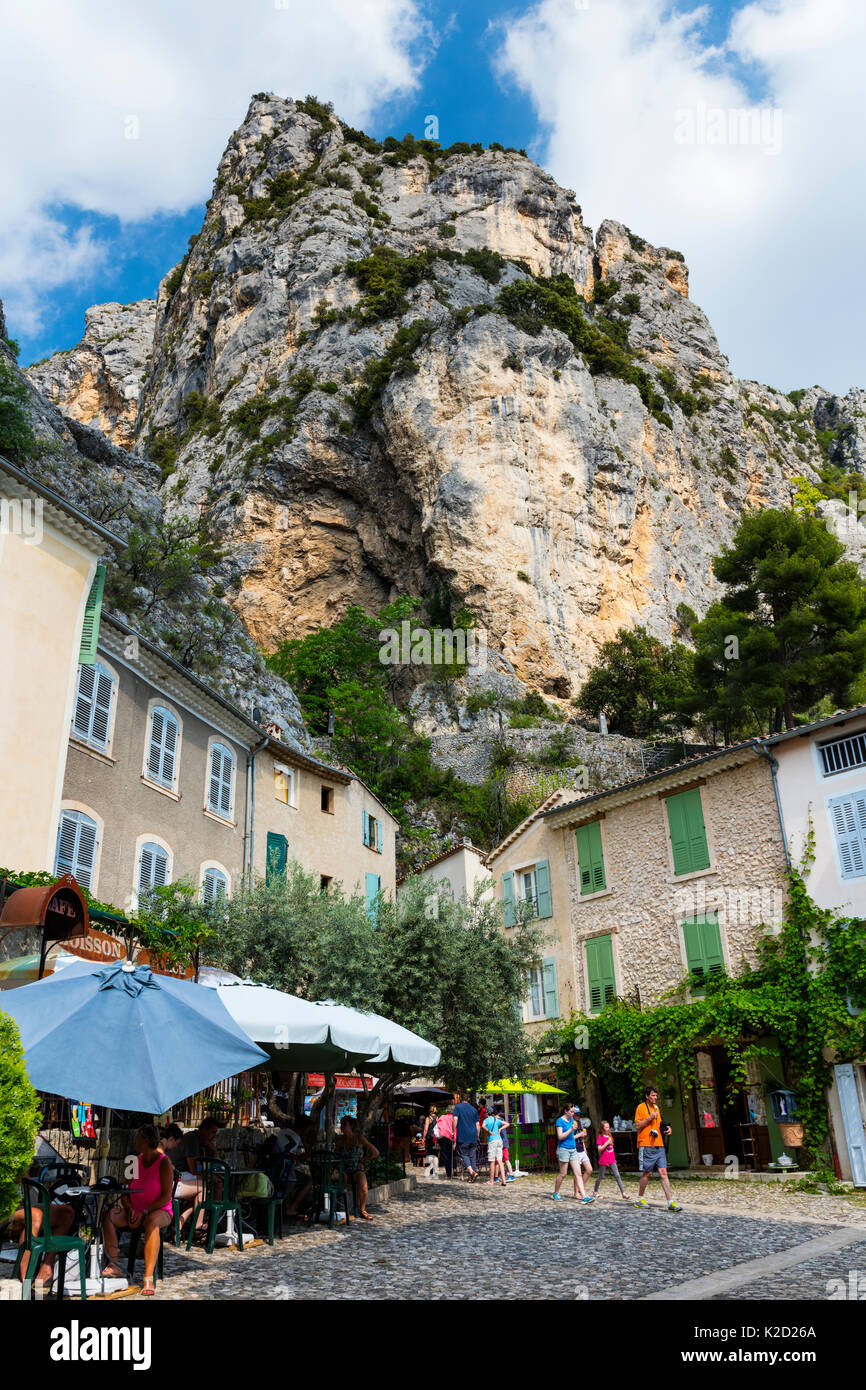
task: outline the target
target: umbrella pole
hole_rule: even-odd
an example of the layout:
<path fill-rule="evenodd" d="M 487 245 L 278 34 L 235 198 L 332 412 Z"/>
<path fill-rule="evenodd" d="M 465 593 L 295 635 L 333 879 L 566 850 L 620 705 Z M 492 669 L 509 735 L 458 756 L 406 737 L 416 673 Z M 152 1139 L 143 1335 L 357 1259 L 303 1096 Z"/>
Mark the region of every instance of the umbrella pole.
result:
<path fill-rule="evenodd" d="M 103 1113 L 102 1136 L 100 1143 L 98 1170 L 98 1179 L 106 1175 L 110 1150 L 110 1139 L 112 1119 L 112 1108 L 106 1108 Z"/>
<path fill-rule="evenodd" d="M 231 1161 L 232 1170 L 236 1167 L 240 1135 L 240 1077 L 236 1075 L 235 1080 L 235 1097 L 233 1131 L 233 1137 Z"/>

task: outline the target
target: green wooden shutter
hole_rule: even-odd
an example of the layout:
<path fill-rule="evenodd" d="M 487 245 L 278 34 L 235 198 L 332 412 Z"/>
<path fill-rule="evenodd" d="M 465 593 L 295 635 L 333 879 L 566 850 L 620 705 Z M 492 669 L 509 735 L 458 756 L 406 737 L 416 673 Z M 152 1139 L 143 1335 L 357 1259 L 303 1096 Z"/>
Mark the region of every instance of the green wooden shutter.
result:
<path fill-rule="evenodd" d="M 549 918 L 553 915 L 549 865 L 549 860 L 537 861 L 536 868 L 537 918 Z"/>
<path fill-rule="evenodd" d="M 684 942 L 688 967 L 694 994 L 703 992 L 708 976 L 721 973 L 724 969 L 724 959 L 720 931 L 716 914 L 709 914 L 683 923 Z"/>
<path fill-rule="evenodd" d="M 547 1018 L 559 1018 L 559 1007 L 555 958 L 545 958 L 542 963 L 542 980 L 544 1013 Z"/>
<path fill-rule="evenodd" d="M 710 862 L 699 788 L 696 787 L 668 798 L 666 802 L 675 876 L 708 868 Z"/>
<path fill-rule="evenodd" d="M 287 850 L 288 842 L 283 835 L 269 831 L 267 837 L 266 884 L 270 884 L 279 878 L 285 877 L 287 861 Z"/>
<path fill-rule="evenodd" d="M 378 897 L 381 890 L 381 880 L 379 875 L 368 872 L 366 873 L 365 888 L 366 914 L 369 922 L 374 926 L 378 924 Z"/>
<path fill-rule="evenodd" d="M 616 995 L 612 943 L 610 935 L 589 939 L 586 943 L 586 953 L 590 1004 L 589 1013 L 598 1013 Z"/>
<path fill-rule="evenodd" d="M 502 889 L 504 912 L 504 927 L 513 927 L 516 922 L 513 871 L 506 871 L 502 877 Z"/>
<path fill-rule="evenodd" d="M 97 566 L 87 600 L 80 642 L 79 665 L 93 665 L 97 659 L 97 649 L 106 570 L 105 566 L 101 564 Z"/>
<path fill-rule="evenodd" d="M 606 887 L 606 881 L 600 820 L 578 828 L 576 833 L 581 895 L 603 891 Z"/>

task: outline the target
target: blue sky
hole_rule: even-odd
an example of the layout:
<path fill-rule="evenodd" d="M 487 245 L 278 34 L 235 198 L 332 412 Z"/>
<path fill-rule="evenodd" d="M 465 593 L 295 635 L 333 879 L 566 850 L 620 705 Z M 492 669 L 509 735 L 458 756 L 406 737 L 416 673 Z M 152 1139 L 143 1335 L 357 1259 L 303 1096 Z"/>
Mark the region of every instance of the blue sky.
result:
<path fill-rule="evenodd" d="M 462 139 L 523 147 L 576 194 L 591 227 L 607 215 L 625 221 L 648 240 L 681 248 L 690 266 L 693 297 L 708 314 L 735 372 L 787 388 L 819 381 L 841 391 L 866 381 L 862 331 L 866 284 L 859 245 L 865 177 L 859 94 L 866 60 L 866 7 L 858 0 L 714 0 L 699 7 L 665 0 L 451 0 L 319 0 L 313 12 L 304 0 L 168 0 L 68 0 L 61 12 L 48 0 L 31 0 L 25 23 L 15 0 L 0 0 L 6 43 L 0 57 L 0 121 L 18 134 L 0 158 L 0 293 L 25 363 L 79 340 L 89 304 L 153 296 L 160 277 L 179 259 L 200 223 L 218 157 L 256 90 L 334 100 L 339 115 L 375 135 L 423 133 L 426 117 L 436 115 L 442 144 Z M 779 149 L 676 148 L 671 134 L 676 110 L 777 107 L 785 138 Z M 120 140 L 130 112 L 141 121 L 141 140 Z M 26 123 L 19 120 L 24 93 L 37 97 Z"/>

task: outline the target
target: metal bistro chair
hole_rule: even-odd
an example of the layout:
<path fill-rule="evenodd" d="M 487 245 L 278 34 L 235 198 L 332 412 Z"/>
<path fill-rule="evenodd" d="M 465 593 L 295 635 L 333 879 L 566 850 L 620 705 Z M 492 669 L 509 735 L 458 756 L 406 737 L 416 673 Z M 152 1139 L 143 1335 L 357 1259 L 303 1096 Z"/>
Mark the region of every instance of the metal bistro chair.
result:
<path fill-rule="evenodd" d="M 243 1199 L 243 1205 L 251 1208 L 257 1233 L 260 1237 L 262 1233 L 259 1227 L 260 1214 L 267 1218 L 267 1243 L 273 1247 L 276 1221 L 279 1238 L 283 1238 L 283 1205 L 288 1193 L 293 1166 L 289 1159 L 281 1155 L 275 1155 L 263 1162 L 261 1171 L 269 1178 L 273 1187 L 273 1194 L 268 1197 L 260 1196 Z"/>
<path fill-rule="evenodd" d="M 179 1218 L 179 1210 L 174 1195 L 179 1180 L 179 1176 L 175 1170 L 171 1196 L 172 1216 L 172 1222 L 160 1229 L 160 1241 L 154 1280 L 164 1280 L 164 1245 L 167 1232 L 174 1226 L 175 1238 L 175 1246 L 180 1243 L 177 1237 Z M 143 1223 L 133 1229 L 129 1230 L 129 1240 L 126 1271 L 127 1278 L 131 1283 L 134 1273 L 134 1266 L 143 1235 Z"/>
<path fill-rule="evenodd" d="M 218 1223 L 230 1210 L 234 1213 L 237 1226 L 238 1249 L 243 1251 L 243 1226 L 240 1202 L 233 1194 L 233 1175 L 228 1165 L 221 1160 L 205 1159 L 202 1163 L 204 1186 L 204 1197 L 196 1203 L 193 1209 L 186 1248 L 189 1252 L 196 1233 L 196 1224 L 200 1213 L 204 1212 L 208 1222 L 206 1245 L 207 1253 L 213 1253 Z M 219 1183 L 223 1186 L 221 1195 L 216 1194 Z"/>
<path fill-rule="evenodd" d="M 347 1224 L 349 1220 L 348 1201 L 348 1191 L 345 1181 L 346 1160 L 351 1158 L 351 1154 L 339 1153 L 330 1149 L 313 1150 L 309 1158 L 309 1163 L 312 1186 L 310 1204 L 306 1219 L 308 1224 L 316 1223 L 319 1214 L 325 1207 L 327 1197 L 329 1229 L 334 1227 L 338 1202 L 342 1202 Z"/>
<path fill-rule="evenodd" d="M 57 1277 L 57 1293 L 59 1300 L 63 1299 L 65 1284 L 66 1257 L 69 1252 L 76 1251 L 79 1258 L 80 1280 L 80 1297 L 86 1301 L 86 1244 L 80 1237 L 54 1235 L 51 1231 L 51 1194 L 44 1184 L 24 1177 L 21 1181 L 23 1193 L 24 1231 L 24 1241 L 19 1247 L 12 1274 L 13 1279 L 17 1278 L 25 1251 L 30 1253 L 28 1268 L 32 1277 L 45 1255 L 54 1254 L 60 1256 L 59 1271 L 55 1270 Z M 31 1194 L 42 1215 L 42 1230 L 34 1235 L 31 1201 Z"/>

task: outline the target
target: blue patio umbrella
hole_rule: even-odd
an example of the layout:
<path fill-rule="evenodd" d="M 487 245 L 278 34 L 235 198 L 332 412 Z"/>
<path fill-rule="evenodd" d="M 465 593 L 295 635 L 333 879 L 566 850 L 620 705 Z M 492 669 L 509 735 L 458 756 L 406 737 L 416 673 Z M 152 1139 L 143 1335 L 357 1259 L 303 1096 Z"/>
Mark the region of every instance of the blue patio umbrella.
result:
<path fill-rule="evenodd" d="M 85 961 L 45 979 L 4 994 L 1 1007 L 19 1026 L 29 1077 L 35 1089 L 71 1097 L 82 1097 L 104 1108 L 162 1114 L 178 1101 L 241 1071 L 250 1070 L 267 1061 L 267 1054 L 234 1022 L 216 990 L 154 973 L 147 967 L 126 962 L 97 967 Z"/>

